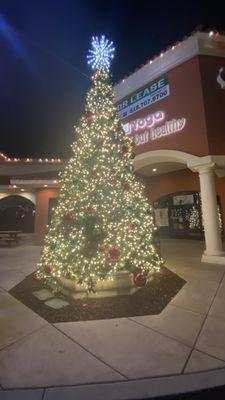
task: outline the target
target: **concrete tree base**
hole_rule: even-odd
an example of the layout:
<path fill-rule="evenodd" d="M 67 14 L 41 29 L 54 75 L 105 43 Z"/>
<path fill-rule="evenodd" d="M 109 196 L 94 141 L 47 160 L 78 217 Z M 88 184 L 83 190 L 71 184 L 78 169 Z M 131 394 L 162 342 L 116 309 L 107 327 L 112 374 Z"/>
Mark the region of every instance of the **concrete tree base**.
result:
<path fill-rule="evenodd" d="M 91 292 L 87 294 L 87 290 L 85 286 L 76 284 L 74 281 L 64 278 L 60 278 L 63 286 L 63 293 L 75 299 L 82 298 L 92 298 L 109 297 L 121 295 L 130 295 L 136 292 L 139 288 L 133 283 L 131 275 L 128 271 L 120 271 L 114 274 L 113 280 L 108 280 L 101 282 L 97 282 L 95 289 L 96 292 L 94 293 Z"/>

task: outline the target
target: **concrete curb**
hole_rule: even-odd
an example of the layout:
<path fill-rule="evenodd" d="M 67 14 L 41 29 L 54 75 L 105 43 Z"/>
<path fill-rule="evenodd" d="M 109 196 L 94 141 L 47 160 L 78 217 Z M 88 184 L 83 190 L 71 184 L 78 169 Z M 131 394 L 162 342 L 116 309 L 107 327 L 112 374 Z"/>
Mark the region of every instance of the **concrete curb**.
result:
<path fill-rule="evenodd" d="M 163 396 L 174 395 L 208 389 L 225 385 L 225 368 L 180 375 L 138 379 L 139 380 L 131 380 L 124 382 L 116 382 L 70 386 L 64 386 L 44 388 L 0 390 L 0 400 L 22 399 L 53 400 L 102 400 L 133 400 L 153 398 Z"/>
<path fill-rule="evenodd" d="M 178 394 L 206 389 L 219 386 L 225 385 L 225 368 L 205 372 L 201 372 L 182 375 L 149 378 L 115 383 L 87 385 L 72 387 L 49 388 L 45 390 L 44 400 L 55 400 L 59 399 L 68 400 L 90 400 L 127 400 L 151 398 L 168 395 Z"/>

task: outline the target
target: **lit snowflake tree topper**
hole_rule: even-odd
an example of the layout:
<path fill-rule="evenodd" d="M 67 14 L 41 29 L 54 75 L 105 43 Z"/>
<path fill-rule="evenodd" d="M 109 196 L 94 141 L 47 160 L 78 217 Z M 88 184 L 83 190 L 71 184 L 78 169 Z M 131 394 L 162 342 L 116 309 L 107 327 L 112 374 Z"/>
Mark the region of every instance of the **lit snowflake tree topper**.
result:
<path fill-rule="evenodd" d="M 107 40 L 103 34 L 101 38 L 97 37 L 92 37 L 92 49 L 90 49 L 87 56 L 88 64 L 91 65 L 92 69 L 97 69 L 101 66 L 102 66 L 108 71 L 110 67 L 110 63 L 114 56 L 114 53 L 115 49 L 113 45 L 113 42 L 109 42 L 108 39 Z"/>

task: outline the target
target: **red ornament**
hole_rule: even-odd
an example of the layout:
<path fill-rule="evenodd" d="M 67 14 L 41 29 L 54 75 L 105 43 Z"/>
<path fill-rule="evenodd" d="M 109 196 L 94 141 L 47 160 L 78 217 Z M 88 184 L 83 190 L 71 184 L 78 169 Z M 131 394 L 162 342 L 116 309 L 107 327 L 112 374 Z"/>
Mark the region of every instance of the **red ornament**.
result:
<path fill-rule="evenodd" d="M 54 267 L 52 265 L 48 265 L 47 267 L 47 271 L 50 273 L 53 271 Z"/>
<path fill-rule="evenodd" d="M 86 115 L 86 120 L 88 123 L 92 122 L 94 118 L 93 114 L 90 113 Z"/>
<path fill-rule="evenodd" d="M 131 185 L 129 183 L 125 183 L 123 187 L 124 191 L 129 192 L 131 189 Z"/>
<path fill-rule="evenodd" d="M 73 222 L 76 218 L 76 215 L 73 213 L 71 212 L 67 214 L 67 216 L 69 220 L 73 220 Z"/>
<path fill-rule="evenodd" d="M 94 206 L 90 205 L 86 207 L 86 211 L 89 213 L 94 213 L 96 209 L 95 208 Z"/>
<path fill-rule="evenodd" d="M 132 223 L 131 222 L 128 226 L 128 229 L 129 231 L 133 231 L 135 229 L 135 225 Z"/>
<path fill-rule="evenodd" d="M 100 253 L 104 253 L 106 249 L 105 245 L 103 244 L 99 244 L 98 246 L 98 250 Z"/>
<path fill-rule="evenodd" d="M 115 181 L 113 179 L 109 179 L 105 182 L 108 184 L 113 186 L 115 183 Z"/>
<path fill-rule="evenodd" d="M 140 272 L 141 273 L 134 274 L 133 277 L 133 281 L 135 285 L 139 287 L 143 287 L 145 286 L 147 281 L 146 276 L 144 273 Z"/>
<path fill-rule="evenodd" d="M 40 281 L 42 280 L 42 277 L 37 273 L 36 272 L 34 276 L 35 280 Z"/>
<path fill-rule="evenodd" d="M 120 248 L 115 246 L 116 247 L 111 247 L 113 248 L 109 249 L 109 255 L 110 259 L 114 260 L 118 260 L 120 258 L 121 252 Z"/>
<path fill-rule="evenodd" d="M 104 147 L 104 139 L 102 138 L 98 138 L 100 139 L 96 139 L 95 144 L 96 142 L 96 146 L 100 148 L 100 147 Z"/>
<path fill-rule="evenodd" d="M 95 169 L 93 169 L 91 173 L 92 177 L 95 177 L 93 178 L 97 177 L 97 170 Z"/>
<path fill-rule="evenodd" d="M 121 147 L 121 153 L 124 155 L 128 153 L 128 147 L 124 145 Z"/>
<path fill-rule="evenodd" d="M 116 131 L 118 137 L 121 137 L 119 136 L 123 137 L 124 133 L 122 129 L 123 128 L 118 128 Z"/>

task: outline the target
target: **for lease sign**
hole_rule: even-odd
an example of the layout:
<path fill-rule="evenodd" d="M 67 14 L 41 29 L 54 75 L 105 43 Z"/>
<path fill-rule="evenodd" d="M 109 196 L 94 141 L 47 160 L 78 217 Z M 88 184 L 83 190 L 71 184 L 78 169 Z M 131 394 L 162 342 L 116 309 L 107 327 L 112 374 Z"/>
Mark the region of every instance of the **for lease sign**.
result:
<path fill-rule="evenodd" d="M 119 103 L 117 105 L 117 112 L 120 118 L 124 118 L 129 116 L 142 109 L 150 105 L 159 101 L 170 94 L 169 88 L 168 75 L 164 74 L 161 78 L 147 85 L 130 96 L 124 99 Z"/>

